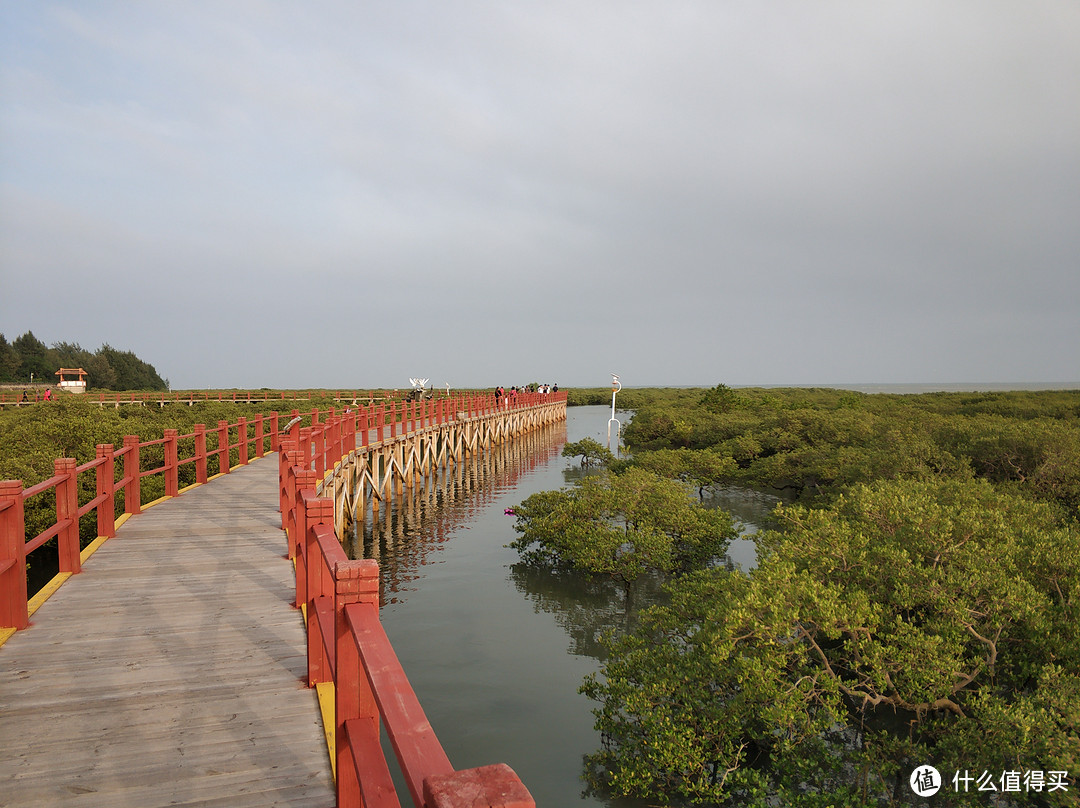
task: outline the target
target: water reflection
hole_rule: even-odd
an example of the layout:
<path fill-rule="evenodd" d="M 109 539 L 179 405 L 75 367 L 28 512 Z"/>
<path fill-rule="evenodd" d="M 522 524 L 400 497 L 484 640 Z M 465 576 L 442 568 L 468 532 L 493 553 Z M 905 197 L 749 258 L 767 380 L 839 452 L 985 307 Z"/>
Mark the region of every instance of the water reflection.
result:
<path fill-rule="evenodd" d="M 644 576 L 633 583 L 629 603 L 622 584 L 610 578 L 519 562 L 510 566 L 510 579 L 518 590 L 532 603 L 536 612 L 549 613 L 570 638 L 569 653 L 603 662 L 609 656 L 601 639 L 607 634 L 624 634 L 636 629 L 642 609 L 669 600 L 663 585 L 666 578 L 658 573 Z M 751 570 L 757 562 L 754 534 L 767 525 L 772 511 L 781 500 L 778 496 L 761 491 L 732 487 L 707 489 L 703 501 L 704 507 L 725 509 L 734 517 L 741 536 L 731 542 L 728 554 L 718 562 L 729 569 Z M 563 470 L 564 480 L 569 487 L 587 476 L 602 473 L 597 469 L 573 465 Z"/>
<path fill-rule="evenodd" d="M 396 604 L 405 601 L 405 593 L 416 591 L 416 583 L 422 576 L 422 568 L 439 561 L 438 554 L 456 531 L 465 528 L 497 498 L 515 488 L 521 476 L 547 464 L 557 457 L 566 441 L 566 423 L 560 422 L 528 433 L 506 443 L 493 446 L 480 454 L 467 456 L 461 462 L 403 488 L 401 496 L 389 498 L 381 504 L 371 497 L 361 520 L 358 515 L 344 548 L 352 559 L 369 558 L 379 561 L 382 603 Z"/>
<path fill-rule="evenodd" d="M 610 632 L 627 633 L 635 628 L 640 610 L 665 599 L 661 575 L 644 576 L 635 583 L 630 605 L 626 603 L 623 586 L 611 578 L 591 577 L 574 572 L 518 563 L 511 566 L 511 579 L 518 590 L 528 598 L 536 611 L 551 614 L 556 622 L 570 637 L 569 654 L 589 657 L 602 662 L 608 657 L 601 638 Z"/>
<path fill-rule="evenodd" d="M 739 529 L 740 537 L 733 540 L 730 544 L 725 562 L 728 567 L 748 571 L 757 566 L 757 549 L 753 537 L 759 530 L 768 527 L 775 507 L 785 501 L 781 496 L 759 490 L 730 486 L 708 488 L 704 493 L 703 504 L 707 507 L 724 509 L 733 516 Z"/>

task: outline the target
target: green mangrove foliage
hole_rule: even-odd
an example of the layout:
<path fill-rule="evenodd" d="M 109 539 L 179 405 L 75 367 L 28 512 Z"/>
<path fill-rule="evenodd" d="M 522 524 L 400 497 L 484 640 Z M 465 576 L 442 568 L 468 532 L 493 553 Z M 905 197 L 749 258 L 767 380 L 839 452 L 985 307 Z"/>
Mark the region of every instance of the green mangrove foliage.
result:
<path fill-rule="evenodd" d="M 594 569 L 617 575 L 619 555 L 631 547 L 614 536 L 635 497 L 619 481 L 646 474 L 671 481 L 675 491 L 729 484 L 795 491 L 798 503 L 778 508 L 772 528 L 757 535 L 760 565 L 746 574 L 689 558 L 666 583 L 667 597 L 606 637 L 602 668 L 581 689 L 593 699 L 601 746 L 585 765 L 589 786 L 603 793 L 716 806 L 895 806 L 921 803 L 908 784 L 915 768 L 934 764 L 946 779 L 934 805 L 987 805 L 974 780 L 988 772 L 998 785 L 995 805 L 1011 807 L 1076 805 L 1080 749 L 1080 391 L 874 395 L 823 389 L 733 389 L 720 385 L 707 391 L 639 390 L 635 415 L 623 434 L 633 458 L 610 463 L 611 471 L 572 490 L 535 495 L 523 506 L 518 547 L 527 561 L 557 570 Z M 1025 782 L 1029 773 L 1055 777 L 1060 787 L 1002 789 L 1002 777 Z M 971 773 L 970 788 L 950 782 L 953 773 Z"/>
<path fill-rule="evenodd" d="M 706 509 L 689 497 L 684 487 L 641 469 L 631 469 L 620 475 L 605 473 L 584 478 L 574 489 L 544 492 L 531 496 L 515 508 L 519 538 L 510 545 L 520 552 L 523 563 L 579 570 L 593 576 L 608 576 L 622 584 L 629 605 L 634 583 L 647 574 L 680 574 L 700 568 L 723 555 L 736 532 L 729 514 Z"/>
<path fill-rule="evenodd" d="M 590 466 L 595 463 L 599 465 L 608 465 L 614 461 L 615 457 L 609 450 L 594 439 L 587 437 L 578 441 L 565 444 L 560 455 L 567 457 L 581 457 L 581 466 Z"/>
<path fill-rule="evenodd" d="M 604 747 L 590 758 L 588 773 L 594 785 L 615 793 L 743 806 L 904 805 L 911 794 L 906 781 L 914 767 L 932 761 L 940 771 L 1071 771 L 1070 790 L 1018 795 L 1017 805 L 1073 805 L 1080 759 L 1080 534 L 1045 505 L 997 491 L 984 481 L 937 479 L 880 482 L 853 488 L 825 509 L 789 506 L 780 510 L 781 529 L 761 535 L 761 565 L 748 575 L 711 568 L 671 584 L 671 603 L 646 612 L 641 630 L 615 641 L 603 677 L 591 676 L 582 690 L 601 703 L 596 713 Z M 984 795 L 943 790 L 934 799 L 940 805 L 985 804 Z"/>
<path fill-rule="evenodd" d="M 825 501 L 849 485 L 877 480 L 945 475 L 960 478 L 974 475 L 1071 509 L 1080 508 L 1080 391 L 985 393 L 939 393 L 919 395 L 865 395 L 846 391 L 814 389 L 729 389 L 721 387 L 696 396 L 660 395 L 638 408 L 623 437 L 637 459 L 662 449 L 711 450 L 735 463 L 723 476 L 722 482 L 782 489 Z"/>
<path fill-rule="evenodd" d="M 633 463 L 639 467 L 651 471 L 664 478 L 679 480 L 696 488 L 700 499 L 704 500 L 704 493 L 706 489 L 733 477 L 737 469 L 737 464 L 731 457 L 709 449 L 700 450 L 680 448 L 678 449 L 663 449 L 644 453 Z"/>

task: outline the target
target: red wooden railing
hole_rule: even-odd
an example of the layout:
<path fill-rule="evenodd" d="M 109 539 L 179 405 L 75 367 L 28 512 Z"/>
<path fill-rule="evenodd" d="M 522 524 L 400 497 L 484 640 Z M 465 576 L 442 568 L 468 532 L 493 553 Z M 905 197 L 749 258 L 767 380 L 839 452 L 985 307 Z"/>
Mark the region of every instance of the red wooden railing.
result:
<path fill-rule="evenodd" d="M 522 394 L 497 404 L 493 395 L 474 395 L 346 409 L 344 413 L 312 411 L 308 428 L 296 409 L 285 433 L 279 434 L 278 412 L 270 413 L 268 433 L 263 416 L 216 425 L 218 447 L 208 451 L 204 424 L 185 436 L 168 429 L 161 439 L 146 441 L 127 435 L 119 451 L 110 444 L 97 445 L 97 458 L 81 465 L 69 457 L 55 460 L 53 477 L 25 489 L 20 481 L 0 481 L 0 640 L 5 629 L 25 629 L 29 623 L 25 555 L 56 537 L 61 576 L 81 571 L 79 519 L 96 510 L 98 541 L 111 538 L 122 520 L 142 510 L 142 479 L 162 473 L 166 498 L 180 495 L 178 468 L 194 462 L 197 485 L 208 481 L 208 459 L 218 456 L 220 474 L 230 473 L 231 449 L 237 449 L 240 465 L 247 463 L 252 443 L 257 457 L 264 455 L 268 438 L 271 451 L 278 451 L 282 525 L 288 536 L 289 555 L 296 561 L 296 605 L 304 607 L 308 628 L 308 684 L 335 683 L 335 762 L 339 808 L 401 808 L 379 742 L 380 724 L 386 728 L 415 806 L 419 808 L 535 808 L 534 801 L 513 770 L 504 763 L 459 771 L 453 768 L 432 730 L 380 623 L 378 563 L 348 560 L 333 530 L 334 500 L 316 496 L 316 484 L 348 453 L 374 439 L 379 442 L 452 421 L 493 415 L 497 412 L 565 401 L 565 394 Z M 56 517 L 54 524 L 28 540 L 25 535 L 25 501 L 55 489 Z M 96 496 L 78 505 L 78 475 L 93 472 L 96 477 Z M 164 464 L 149 470 L 140 469 L 140 450 L 161 445 Z M 123 492 L 125 512 L 121 519 L 113 519 L 116 493 Z M 191 454 L 181 459 L 180 445 L 191 441 Z M 116 480 L 115 465 L 122 460 L 122 478 Z"/>
<path fill-rule="evenodd" d="M 494 396 L 474 396 L 415 405 L 370 408 L 335 416 L 310 428 L 293 425 L 288 436 L 282 438 L 279 460 L 282 525 L 289 537 L 289 552 L 296 562 L 296 606 L 304 608 L 308 629 L 308 686 L 333 681 L 335 694 L 334 749 L 338 808 L 401 808 L 380 744 L 380 725 L 386 730 L 414 805 L 418 808 L 470 808 L 474 806 L 536 808 L 532 797 L 509 765 L 498 764 L 460 771 L 454 770 L 424 713 L 379 620 L 379 566 L 374 560 L 349 560 L 334 532 L 334 500 L 317 496 L 316 486 L 335 465 L 359 444 L 366 444 L 373 428 L 376 441 L 392 440 L 398 422 L 404 434 L 451 420 L 497 414 Z M 524 408 L 566 400 L 564 394 L 521 394 L 513 401 L 504 401 L 498 409 Z"/>
<path fill-rule="evenodd" d="M 196 424 L 192 433 L 181 435 L 174 429 L 166 430 L 162 438 L 142 442 L 137 435 L 124 436 L 122 448 L 115 450 L 112 444 L 98 444 L 95 459 L 79 466 L 74 458 L 55 459 L 53 476 L 25 489 L 19 480 L 0 481 L 0 630 L 27 628 L 29 618 L 26 564 L 27 555 L 55 537 L 59 559 L 58 574 L 64 576 L 81 572 L 80 518 L 96 511 L 98 539 L 112 538 L 119 523 L 129 516 L 142 512 L 143 480 L 150 476 L 162 474 L 165 498 L 179 496 L 179 467 L 195 464 L 195 484 L 208 482 L 208 460 L 217 456 L 219 475 L 231 472 L 231 450 L 237 449 L 240 466 L 249 462 L 253 446 L 255 458 L 278 449 L 278 414 L 274 411 L 267 416 L 256 415 L 249 424 L 243 416 L 234 423 L 219 421 L 216 428 L 217 446 L 208 451 L 205 425 Z M 26 501 L 55 490 L 55 522 L 34 537 L 25 536 L 25 505 Z M 96 495 L 83 504 L 78 503 L 79 475 L 94 472 L 96 479 Z M 141 450 L 161 445 L 164 464 L 153 469 L 141 469 Z M 125 510 L 119 521 L 115 517 L 115 496 L 122 492 Z M 190 456 L 180 457 L 180 445 L 190 446 Z M 115 467 L 122 463 L 122 477 L 116 480 Z"/>

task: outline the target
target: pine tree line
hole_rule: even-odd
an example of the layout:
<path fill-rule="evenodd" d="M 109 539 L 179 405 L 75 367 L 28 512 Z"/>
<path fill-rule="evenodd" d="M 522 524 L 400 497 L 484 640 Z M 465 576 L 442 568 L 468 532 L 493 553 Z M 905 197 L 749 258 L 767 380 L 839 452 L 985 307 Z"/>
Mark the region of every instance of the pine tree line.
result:
<path fill-rule="evenodd" d="M 56 372 L 61 368 L 81 368 L 87 372 L 87 387 L 116 390 L 168 390 L 168 380 L 161 377 L 154 367 L 129 351 L 120 351 L 106 344 L 93 353 L 84 349 L 77 343 L 58 342 L 49 347 L 39 340 L 30 330 L 10 343 L 0 332 L 0 383 L 28 384 L 33 379 L 35 383 L 56 384 Z"/>

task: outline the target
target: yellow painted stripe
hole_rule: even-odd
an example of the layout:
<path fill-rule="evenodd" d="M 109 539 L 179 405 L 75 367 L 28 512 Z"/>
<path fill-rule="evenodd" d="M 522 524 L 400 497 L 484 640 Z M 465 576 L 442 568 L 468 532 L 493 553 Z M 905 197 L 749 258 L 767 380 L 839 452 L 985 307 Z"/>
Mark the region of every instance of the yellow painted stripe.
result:
<path fill-rule="evenodd" d="M 36 594 L 28 600 L 27 606 L 28 614 L 33 615 L 59 588 L 65 581 L 73 575 L 69 572 L 60 572 L 55 576 Z"/>
<path fill-rule="evenodd" d="M 182 494 L 194 488 L 198 487 L 203 484 L 197 482 L 179 489 L 178 494 Z"/>
<path fill-rule="evenodd" d="M 327 745 L 330 758 L 332 773 L 336 781 L 336 725 L 335 716 L 336 690 L 334 682 L 316 683 L 316 687 Z"/>
<path fill-rule="evenodd" d="M 80 558 L 81 564 L 85 564 L 86 562 L 107 539 L 107 537 L 99 536 L 80 552 Z"/>
<path fill-rule="evenodd" d="M 32 615 L 74 574 L 69 572 L 63 572 L 56 575 L 32 597 L 27 601 L 27 610 L 28 616 Z M 84 564 L 91 555 L 106 541 L 107 537 L 99 536 L 80 552 L 80 564 Z M 0 629 L 0 647 L 15 633 L 15 629 L 6 629 Z"/>
<path fill-rule="evenodd" d="M 141 508 L 144 510 L 171 499 L 174 497 L 167 495 L 142 505 Z"/>
<path fill-rule="evenodd" d="M 128 513 L 124 513 L 114 521 L 114 531 L 118 529 L 129 519 L 132 514 Z"/>

